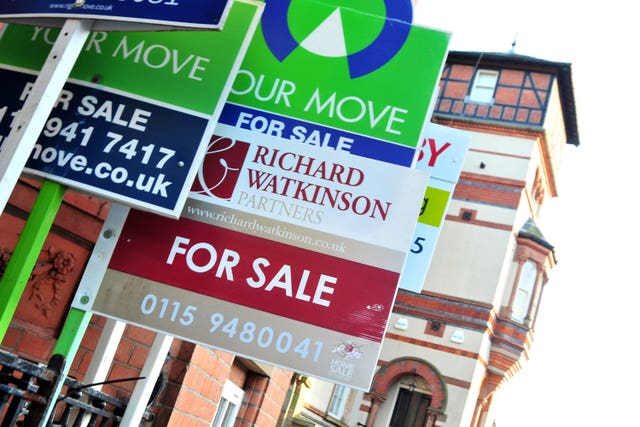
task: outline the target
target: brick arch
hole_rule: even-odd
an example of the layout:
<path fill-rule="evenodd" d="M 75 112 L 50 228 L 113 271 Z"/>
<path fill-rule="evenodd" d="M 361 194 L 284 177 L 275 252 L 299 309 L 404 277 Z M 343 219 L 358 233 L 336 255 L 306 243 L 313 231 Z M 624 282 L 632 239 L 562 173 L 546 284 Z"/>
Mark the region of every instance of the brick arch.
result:
<path fill-rule="evenodd" d="M 384 401 L 391 386 L 403 376 L 413 374 L 421 376 L 429 385 L 431 389 L 432 395 L 431 411 L 443 415 L 447 404 L 447 393 L 445 383 L 439 371 L 431 364 L 423 360 L 415 358 L 399 358 L 386 363 L 378 370 L 373 379 L 370 391 L 371 397 L 380 401 Z"/>

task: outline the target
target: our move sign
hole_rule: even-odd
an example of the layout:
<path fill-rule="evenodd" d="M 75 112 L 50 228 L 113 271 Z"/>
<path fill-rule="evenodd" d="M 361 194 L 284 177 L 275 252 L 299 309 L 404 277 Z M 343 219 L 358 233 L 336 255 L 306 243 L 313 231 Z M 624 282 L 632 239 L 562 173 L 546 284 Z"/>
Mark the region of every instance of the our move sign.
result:
<path fill-rule="evenodd" d="M 269 2 L 236 78 L 220 119 L 220 123 L 279 137 L 283 142 L 318 147 L 407 166 L 413 164 L 430 103 L 435 93 L 448 48 L 450 33 L 412 25 L 412 5 L 410 0 L 394 0 L 358 2 L 346 8 L 337 1 L 284 0 Z"/>

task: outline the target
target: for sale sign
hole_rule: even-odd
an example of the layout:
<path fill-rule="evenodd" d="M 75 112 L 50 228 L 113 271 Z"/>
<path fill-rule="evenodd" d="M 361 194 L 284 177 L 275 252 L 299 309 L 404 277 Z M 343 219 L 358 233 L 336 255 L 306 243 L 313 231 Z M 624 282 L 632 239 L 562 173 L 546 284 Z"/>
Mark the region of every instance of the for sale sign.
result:
<path fill-rule="evenodd" d="M 214 136 L 181 218 L 177 221 L 137 211 L 129 213 L 100 289 L 80 285 L 74 306 L 119 319 L 308 374 L 366 390 L 372 377 L 414 226 L 406 219 L 416 217 L 428 179 L 426 172 L 305 146 L 284 145 L 276 138 L 219 125 L 223 134 Z"/>
<path fill-rule="evenodd" d="M 166 32 L 147 33 L 95 32 L 91 34 L 38 139 L 26 164 L 26 171 L 119 202 L 176 218 L 180 213 L 229 90 L 231 82 L 258 22 L 264 4 L 235 1 L 224 31 Z M 10 133 L 13 118 L 30 93 L 37 75 L 57 34 L 57 30 L 8 24 L 0 35 L 0 78 L 4 84 L 0 99 L 0 143 Z"/>
<path fill-rule="evenodd" d="M 430 123 L 426 127 L 424 132 L 417 167 L 430 173 L 429 185 L 425 192 L 409 255 L 402 274 L 399 286 L 403 289 L 419 293 L 421 292 L 444 221 L 448 207 L 463 166 L 465 158 L 471 142 L 471 132 Z"/>
<path fill-rule="evenodd" d="M 408 0 L 362 1 L 344 7 L 343 1 L 276 0 L 268 3 L 257 31 L 236 78 L 221 118 L 221 123 L 277 137 L 288 143 L 318 147 L 331 151 L 339 151 L 401 165 L 412 167 L 430 102 L 435 93 L 448 48 L 450 34 L 412 24 L 412 2 Z"/>
<path fill-rule="evenodd" d="M 412 208 L 415 199 L 421 196 L 398 197 L 395 192 L 408 192 L 410 187 L 425 191 L 420 183 L 408 184 L 416 172 L 397 167 L 386 173 L 379 162 L 365 162 L 371 169 L 367 171 L 357 166 L 366 159 L 355 158 L 344 160 L 344 154 L 323 150 L 316 154 L 308 147 L 282 143 L 280 139 L 219 124 L 216 130 L 222 134 L 212 138 L 204 161 L 197 175 L 190 198 L 223 206 L 309 228 L 395 249 L 402 252 L 406 249 L 406 236 L 412 233 L 415 225 L 406 220 L 405 214 L 417 211 Z"/>

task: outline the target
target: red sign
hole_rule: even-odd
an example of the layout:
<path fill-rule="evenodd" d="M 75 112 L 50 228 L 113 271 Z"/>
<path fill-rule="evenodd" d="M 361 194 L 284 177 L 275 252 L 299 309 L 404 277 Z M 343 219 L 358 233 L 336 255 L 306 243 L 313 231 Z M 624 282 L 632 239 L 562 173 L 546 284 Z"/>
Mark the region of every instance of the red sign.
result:
<path fill-rule="evenodd" d="M 429 176 L 424 172 L 364 158 L 298 145 L 286 146 L 274 138 L 219 125 L 222 135 L 213 137 L 179 221 L 140 211 L 129 212 L 102 283 L 94 287 L 80 285 L 74 305 L 98 313 L 237 354 L 364 390 L 370 385 L 413 232 L 412 219 L 416 217 Z"/>
<path fill-rule="evenodd" d="M 340 332 L 357 337 L 381 341 L 387 319 L 387 310 L 372 310 L 371 307 L 392 307 L 399 273 L 280 243 L 183 218 L 177 221 L 138 211 L 130 213 L 109 266 L 110 269 L 170 285 L 185 290 Z"/>

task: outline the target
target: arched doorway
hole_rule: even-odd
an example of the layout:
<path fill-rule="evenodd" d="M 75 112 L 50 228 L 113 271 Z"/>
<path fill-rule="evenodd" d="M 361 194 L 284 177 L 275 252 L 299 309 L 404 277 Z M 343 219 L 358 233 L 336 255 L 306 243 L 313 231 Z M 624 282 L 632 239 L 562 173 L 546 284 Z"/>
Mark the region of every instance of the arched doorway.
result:
<path fill-rule="evenodd" d="M 446 405 L 446 387 L 439 372 L 427 362 L 419 359 L 409 358 L 392 360 L 380 368 L 374 377 L 369 396 L 372 402 L 366 426 L 371 427 L 385 425 L 391 427 L 430 427 L 435 425 L 435 420 L 445 420 L 444 412 Z"/>

